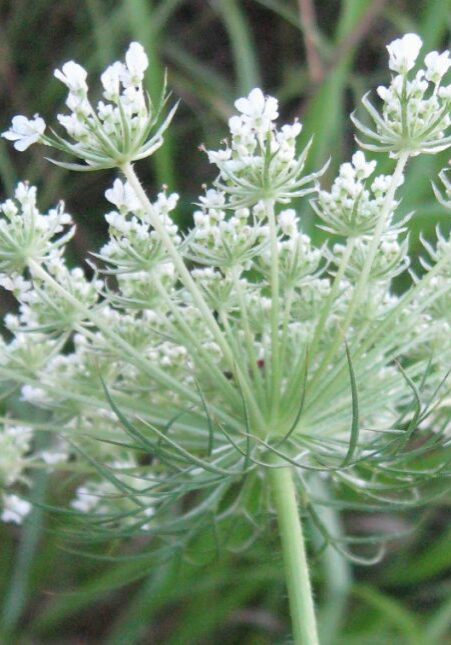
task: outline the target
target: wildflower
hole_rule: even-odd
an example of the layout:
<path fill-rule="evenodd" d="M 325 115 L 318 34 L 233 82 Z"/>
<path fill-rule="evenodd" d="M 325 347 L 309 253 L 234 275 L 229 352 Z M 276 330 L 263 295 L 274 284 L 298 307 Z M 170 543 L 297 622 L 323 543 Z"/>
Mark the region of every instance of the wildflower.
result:
<path fill-rule="evenodd" d="M 105 194 L 106 199 L 116 206 L 121 211 L 130 212 L 134 212 L 138 210 L 142 210 L 142 207 L 140 203 L 128 182 L 122 183 L 120 179 L 116 179 L 114 182 L 113 187 L 107 190 Z"/>
<path fill-rule="evenodd" d="M 320 172 L 304 175 L 308 144 L 299 155 L 296 148 L 302 124 L 277 125 L 278 102 L 257 88 L 235 103 L 238 111 L 229 121 L 230 135 L 223 149 L 206 153 L 219 174 L 198 199 L 191 229 L 182 233 L 172 219 L 179 195 L 163 192 L 150 201 L 129 162 L 145 156 L 153 146 L 151 110 L 140 85 L 148 63 L 142 48 L 132 43 L 123 63 L 114 63 L 102 76 L 105 101 L 90 111 L 83 71 L 71 64 L 60 72 L 69 90 L 70 119 L 60 120 L 76 138 L 72 150 L 93 169 L 117 165 L 126 177 L 115 180 L 104 196 L 116 208 L 105 215 L 110 238 L 97 255 L 92 280 L 79 268 L 69 269 L 63 259 L 70 221 L 62 206 L 42 216 L 36 204 L 36 190 L 22 183 L 0 209 L 0 282 L 15 294 L 19 311 L 5 320 L 11 339 L 0 341 L 0 379 L 17 385 L 25 401 L 47 411 L 49 430 L 57 430 L 62 440 L 42 452 L 4 432 L 4 478 L 7 486 L 26 485 L 26 465 L 31 458 L 54 470 L 65 468 L 63 459 L 82 460 L 86 474 L 71 503 L 72 513 L 108 537 L 152 532 L 154 548 L 179 549 L 211 520 L 217 537 L 249 543 L 261 532 L 265 518 L 275 509 L 283 527 L 298 520 L 286 510 L 300 502 L 323 536 L 328 534 L 316 509 L 324 502 L 318 489 L 318 476 L 323 477 L 335 502 L 373 509 L 417 505 L 423 491 L 443 478 L 449 441 L 445 373 L 451 359 L 450 320 L 451 238 L 438 230 L 436 246 L 424 241 L 423 276 L 409 270 L 407 216 L 396 218 L 408 157 L 438 151 L 449 145 L 449 95 L 436 77 L 447 65 L 447 56 L 429 57 L 425 68 L 411 76 L 420 48 L 419 38 L 409 35 L 389 46 L 390 66 L 396 74 L 389 86 L 377 89 L 383 105 L 380 115 L 365 98 L 365 103 L 376 124 L 374 132 L 356 120 L 357 126 L 373 143 L 364 146 L 388 152 L 397 159 L 393 174 L 376 175 L 376 163 L 359 150 L 340 169 L 330 188 L 319 187 Z M 338 244 L 317 246 L 305 232 L 293 198 L 313 194 L 312 203 L 325 230 L 342 238 Z M 443 189 L 434 189 L 443 204 L 449 203 L 449 181 L 442 171 Z M 393 288 L 393 278 L 402 274 L 410 283 L 402 295 Z M 434 465 L 426 471 L 419 462 L 428 450 L 434 449 Z M 304 553 L 301 526 L 297 524 L 295 553 Z M 65 434 L 81 449 L 73 452 L 64 445 Z M 339 550 L 344 549 L 334 536 L 326 536 Z M 298 642 L 316 642 L 309 635 Z"/>
<path fill-rule="evenodd" d="M 24 182 L 20 182 L 15 189 L 14 200 L 9 199 L 0 205 L 0 275 L 5 274 L 11 282 L 3 281 L 4 287 L 11 286 L 11 289 L 16 289 L 21 281 L 20 274 L 32 262 L 41 263 L 55 253 L 66 244 L 73 234 L 74 230 L 70 226 L 72 222 L 70 215 L 65 212 L 64 203 L 60 202 L 56 207 L 51 209 L 45 215 L 40 213 L 36 205 L 36 188 Z"/>
<path fill-rule="evenodd" d="M 265 97 L 261 89 L 255 88 L 247 97 L 236 101 L 235 106 L 241 114 L 230 117 L 229 124 L 231 139 L 225 149 L 217 151 L 207 151 L 209 160 L 219 168 L 219 175 L 216 181 L 216 188 L 230 196 L 230 204 L 235 207 L 252 206 L 263 200 L 274 200 L 279 203 L 286 203 L 292 198 L 314 192 L 314 182 L 321 172 L 303 177 L 303 171 L 309 147 L 309 143 L 301 155 L 297 155 L 297 140 L 303 128 L 297 121 L 291 125 L 286 125 L 279 131 L 276 126 L 275 121 L 278 115 L 278 103 L 274 97 Z"/>
<path fill-rule="evenodd" d="M 345 163 L 340 166 L 339 174 L 333 183 L 330 191 L 320 190 L 318 196 L 311 203 L 315 211 L 324 223 L 321 228 L 331 233 L 348 237 L 358 237 L 373 234 L 380 219 L 381 208 L 385 202 L 387 193 L 390 187 L 391 177 L 382 175 L 375 177 L 370 185 L 366 180 L 373 174 L 376 167 L 376 161 L 367 162 L 363 153 L 359 151 L 353 155 L 351 163 Z M 390 225 L 393 215 L 398 203 L 394 198 L 390 205 L 385 227 Z"/>
<path fill-rule="evenodd" d="M 73 94 L 78 94 L 84 97 L 87 94 L 88 88 L 86 81 L 87 77 L 87 72 L 83 67 L 73 61 L 69 61 L 63 65 L 62 70 L 55 70 L 54 75 L 57 79 L 64 83 Z"/>
<path fill-rule="evenodd" d="M 31 505 L 30 503 L 14 494 L 3 495 L 2 501 L 3 503 L 3 509 L 1 512 L 1 519 L 5 522 L 12 522 L 17 524 L 21 524 L 23 520 L 29 513 L 31 509 Z"/>
<path fill-rule="evenodd" d="M 247 124 L 252 128 L 257 128 L 263 136 L 271 126 L 271 123 L 277 119 L 278 115 L 278 101 L 273 97 L 265 97 L 261 89 L 257 88 L 252 90 L 247 98 L 241 98 L 235 101 L 235 108 L 244 116 L 240 119 L 242 124 Z"/>
<path fill-rule="evenodd" d="M 434 84 L 439 85 L 443 76 L 445 76 L 451 66 L 451 62 L 448 49 L 442 53 L 435 51 L 428 53 L 425 58 L 426 74 L 426 79 L 433 82 Z"/>
<path fill-rule="evenodd" d="M 414 76 L 409 73 L 415 65 L 421 46 L 421 40 L 414 34 L 408 34 L 401 39 L 396 40 L 387 47 L 390 55 L 389 62 L 390 69 L 399 73 L 393 77 L 390 85 L 377 87 L 377 92 L 382 101 L 381 113 L 373 106 L 366 94 L 361 101 L 376 126 L 373 131 L 354 116 L 352 118 L 357 128 L 364 135 L 365 140 L 359 143 L 366 149 L 383 152 L 390 152 L 391 157 L 415 156 L 421 153 L 434 153 L 446 149 L 451 143 L 451 138 L 445 134 L 450 122 L 451 95 L 447 87 L 442 85 L 442 81 L 450 66 L 448 50 L 442 53 L 434 52 L 429 53 L 424 60 L 425 68 L 420 69 Z"/>
<path fill-rule="evenodd" d="M 122 166 L 127 163 L 150 156 L 163 144 L 162 135 L 172 119 L 175 108 L 162 120 L 162 112 L 166 99 L 164 89 L 158 106 L 154 106 L 143 90 L 142 83 L 148 63 L 147 57 L 140 43 L 131 43 L 125 55 L 125 64 L 117 62 L 107 68 L 101 76 L 105 99 L 109 102 L 100 101 L 95 110 L 88 98 L 87 71 L 73 60 L 65 63 L 61 70 L 57 69 L 54 74 L 69 90 L 65 103 L 71 114 L 58 114 L 57 119 L 69 138 L 44 134 L 45 123 L 38 115 L 31 121 L 21 116 L 14 117 L 11 129 L 2 135 L 15 142 L 15 148 L 21 150 L 38 141 L 82 160 L 85 164 L 74 164 L 53 160 L 58 165 L 71 169 L 85 171 Z"/>
<path fill-rule="evenodd" d="M 422 42 L 418 35 L 412 33 L 408 33 L 401 38 L 395 40 L 386 47 L 389 53 L 389 68 L 397 73 L 404 74 L 413 68 L 422 47 Z"/>
<path fill-rule="evenodd" d="M 109 101 L 117 101 L 119 98 L 121 83 L 121 77 L 123 77 L 124 71 L 124 64 L 118 61 L 108 67 L 102 74 L 100 78 L 104 89 L 103 96 Z"/>
<path fill-rule="evenodd" d="M 133 41 L 130 45 L 125 57 L 126 63 L 126 73 L 121 77 L 125 87 L 131 85 L 138 86 L 143 82 L 145 72 L 148 67 L 148 59 L 144 49 L 139 43 Z"/>
<path fill-rule="evenodd" d="M 24 151 L 31 145 L 41 140 L 46 127 L 44 120 L 36 114 L 33 119 L 28 119 L 26 116 L 18 115 L 12 118 L 12 125 L 10 129 L 2 133 L 2 136 L 8 140 L 14 141 L 14 148 L 19 151 Z"/>

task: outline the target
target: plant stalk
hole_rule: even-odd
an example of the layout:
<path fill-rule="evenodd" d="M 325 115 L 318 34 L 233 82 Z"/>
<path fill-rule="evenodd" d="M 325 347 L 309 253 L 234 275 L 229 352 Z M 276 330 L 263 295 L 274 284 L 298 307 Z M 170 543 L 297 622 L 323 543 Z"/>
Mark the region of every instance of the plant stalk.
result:
<path fill-rule="evenodd" d="M 119 348 L 123 351 L 128 360 L 160 384 L 179 393 L 195 404 L 201 403 L 199 395 L 151 362 L 136 349 L 113 330 L 94 312 L 87 307 L 66 290 L 42 267 L 35 260 L 29 260 L 29 267 L 32 274 L 51 286 L 70 303 L 86 316 L 97 328 Z M 211 404 L 210 408 L 222 419 L 233 426 L 236 426 L 234 419 Z M 84 335 L 89 335 L 89 330 L 83 330 Z"/>
<path fill-rule="evenodd" d="M 400 184 L 404 169 L 410 155 L 404 152 L 399 156 L 391 181 L 390 186 L 386 194 L 381 210 L 380 217 L 374 232 L 368 249 L 366 261 L 363 267 L 352 298 L 345 317 L 337 334 L 334 342 L 321 363 L 310 384 L 310 390 L 313 391 L 315 387 L 335 356 L 336 353 L 346 338 L 346 334 L 353 320 L 356 311 L 361 302 L 362 296 L 366 288 L 375 257 L 377 253 L 378 247 L 383 235 L 384 229 L 396 191 Z"/>
<path fill-rule="evenodd" d="M 290 467 L 269 468 L 268 476 L 271 484 L 278 520 L 279 530 L 281 539 L 293 632 L 293 641 L 295 645 L 319 645 L 313 599 L 301 522 L 298 507 L 295 488 Z"/>
<path fill-rule="evenodd" d="M 265 208 L 270 230 L 271 268 L 270 280 L 271 288 L 271 362 L 272 366 L 271 373 L 270 394 L 272 401 L 272 417 L 277 419 L 280 395 L 280 372 L 279 339 L 279 319 L 280 305 L 279 298 L 280 294 L 279 275 L 279 260 L 278 237 L 277 225 L 275 218 L 274 200 L 265 200 Z"/>
<path fill-rule="evenodd" d="M 135 172 L 131 163 L 127 163 L 121 169 L 125 177 L 149 216 L 152 225 L 159 237 L 174 265 L 183 284 L 191 294 L 193 300 L 213 335 L 232 371 L 236 375 L 238 383 L 241 387 L 247 403 L 253 416 L 259 427 L 264 427 L 264 421 L 255 400 L 254 394 L 247 375 L 240 368 L 239 361 L 234 355 L 221 330 L 202 294 L 192 277 L 183 259 L 165 228 L 141 184 L 139 179 Z"/>

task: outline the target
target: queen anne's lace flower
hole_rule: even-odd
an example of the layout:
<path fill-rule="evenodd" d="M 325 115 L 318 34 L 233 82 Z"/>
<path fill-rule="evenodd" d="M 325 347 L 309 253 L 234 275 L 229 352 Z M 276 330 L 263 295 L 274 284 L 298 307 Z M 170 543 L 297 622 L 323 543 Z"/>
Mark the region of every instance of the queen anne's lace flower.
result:
<path fill-rule="evenodd" d="M 377 87 L 377 92 L 382 101 L 382 109 L 380 113 L 371 103 L 367 95 L 361 100 L 375 125 L 375 130 L 370 129 L 354 116 L 353 121 L 366 140 L 360 144 L 370 150 L 390 152 L 391 156 L 396 157 L 403 155 L 414 156 L 422 153 L 434 153 L 445 149 L 451 145 L 451 138 L 445 134 L 450 122 L 451 94 L 448 86 L 442 85 L 443 78 L 447 74 L 450 64 L 448 49 L 440 55 L 437 51 L 429 53 L 424 60 L 425 69 L 420 69 L 414 76 L 409 73 L 415 65 L 422 43 L 416 34 L 408 34 L 401 39 L 396 40 L 387 47 L 390 55 L 389 63 L 390 69 L 397 73 L 388 87 L 383 86 Z"/>
<path fill-rule="evenodd" d="M 14 494 L 9 495 L 3 495 L 2 502 L 3 509 L 1 513 L 1 519 L 5 522 L 12 522 L 16 524 L 21 524 L 24 518 L 27 516 L 31 509 L 31 504 L 27 501 Z"/>
<path fill-rule="evenodd" d="M 258 88 L 251 91 L 248 97 L 235 101 L 235 106 L 241 114 L 230 117 L 229 124 L 231 137 L 225 149 L 207 152 L 210 161 L 218 167 L 219 173 L 216 183 L 217 188 L 229 196 L 231 205 L 235 207 L 252 206 L 264 199 L 270 199 L 283 204 L 293 198 L 313 192 L 313 183 L 320 173 L 302 176 L 309 145 L 300 156 L 296 153 L 297 140 L 302 130 L 300 122 L 277 129 L 275 122 L 278 115 L 278 103 L 274 97 L 265 97 L 262 91 Z"/>
<path fill-rule="evenodd" d="M 55 77 L 66 85 L 72 94 L 78 95 L 84 98 L 87 94 L 88 86 L 86 82 L 87 76 L 86 70 L 81 66 L 73 61 L 69 61 L 63 65 L 62 70 L 55 70 L 54 75 Z"/>
<path fill-rule="evenodd" d="M 147 157 L 160 147 L 163 141 L 162 136 L 174 113 L 174 109 L 161 121 L 161 112 L 166 99 L 163 91 L 159 105 L 154 106 L 144 91 L 142 84 L 148 64 L 147 56 L 139 43 L 131 43 L 125 55 L 125 63 L 117 62 L 110 66 L 101 76 L 106 102 L 100 101 L 95 109 L 91 104 L 88 96 L 87 71 L 75 61 L 69 61 L 55 71 L 55 77 L 67 86 L 69 92 L 65 102 L 71 114 L 60 114 L 56 117 L 70 139 L 57 136 L 44 135 L 45 125 L 44 120 L 37 116 L 32 121 L 22 116 L 14 117 L 11 129 L 2 135 L 6 138 L 15 141 L 15 149 L 24 150 L 33 143 L 40 142 L 83 160 L 86 164 L 70 164 L 54 160 L 58 165 L 75 170 L 93 170 L 121 166 L 129 162 Z"/>
<path fill-rule="evenodd" d="M 250 542 L 273 506 L 267 505 L 270 465 L 296 469 L 306 511 L 316 523 L 318 470 L 335 495 L 345 489 L 348 503 L 387 504 L 385 490 L 408 507 L 423 484 L 442 476 L 446 463 L 439 450 L 447 441 L 448 408 L 438 399 L 448 383 L 442 381 L 451 361 L 450 314 L 451 239 L 439 230 L 436 245 L 424 241 L 423 276 L 410 267 L 400 195 L 407 158 L 421 152 L 434 152 L 449 145 L 449 93 L 441 81 L 448 68 L 448 54 L 427 55 L 424 68 L 412 77 L 421 42 L 410 34 L 389 46 L 390 66 L 395 73 L 390 86 L 377 89 L 383 104 L 381 115 L 365 100 L 377 130 L 358 125 L 377 148 L 398 157 L 393 174 L 377 174 L 377 165 L 358 150 L 328 187 L 318 187 L 319 174 L 303 175 L 307 151 L 296 152 L 302 127 L 298 121 L 277 127 L 278 102 L 257 89 L 235 103 L 238 113 L 230 117 L 227 145 L 207 155 L 219 172 L 214 184 L 199 197 L 190 230 L 181 232 L 172 217 L 179 195 L 163 192 L 150 202 L 129 163 L 145 156 L 162 142 L 162 130 L 152 135 L 156 116 L 141 87 L 148 61 L 141 46 L 132 42 L 123 62 L 115 62 L 102 75 L 103 97 L 95 111 L 89 102 L 85 70 L 75 63 L 66 63 L 56 75 L 70 89 L 66 104 L 71 112 L 58 118 L 73 141 L 37 137 L 85 160 L 90 169 L 119 166 L 127 181 L 117 178 L 104 195 L 114 208 L 105 215 L 110 237 L 87 270 L 68 267 L 63 259 L 71 221 L 61 205 L 44 216 L 37 209 L 35 188 L 19 183 L 14 198 L 0 205 L 0 284 L 15 294 L 18 312 L 5 318 L 9 339 L 0 340 L 0 380 L 9 387 L 14 383 L 25 403 L 45 409 L 49 435 L 59 437 L 43 449 L 36 448 L 32 436 L 7 426 L 0 431 L 0 484 L 8 491 L 2 495 L 3 519 L 18 522 L 30 507 L 19 495 L 30 483 L 28 467 L 36 463 L 54 472 L 83 463 L 84 476 L 74 494 L 70 514 L 81 515 L 99 531 L 149 532 L 168 549 L 172 539 L 178 549 L 214 516 L 215 535 L 232 535 L 237 512 L 241 521 L 239 534 Z M 292 199 L 309 193 L 324 230 L 340 237 L 337 244 L 318 245 L 304 231 L 303 213 Z M 433 446 L 437 471 L 427 470 L 415 458 L 425 444 Z M 445 205 L 450 203 L 449 181 L 442 171 L 443 188 L 435 191 Z M 391 286 L 394 277 L 402 273 L 410 285 L 402 295 Z M 415 439 L 431 416 L 430 435 Z"/>
<path fill-rule="evenodd" d="M 394 71 L 400 74 L 404 74 L 413 68 L 415 64 L 422 46 L 422 42 L 418 35 L 411 33 L 395 40 L 386 47 L 389 53 L 389 68 Z"/>
<path fill-rule="evenodd" d="M 442 53 L 435 51 L 429 53 L 425 56 L 426 78 L 427 80 L 439 85 L 442 79 L 447 73 L 451 65 L 450 52 L 447 50 Z"/>
<path fill-rule="evenodd" d="M 36 114 L 33 119 L 28 119 L 26 116 L 18 115 L 12 118 L 12 125 L 10 129 L 2 133 L 2 136 L 8 140 L 13 141 L 14 148 L 19 151 L 24 151 L 31 145 L 41 140 L 46 127 L 45 121 Z"/>
<path fill-rule="evenodd" d="M 61 247 L 66 244 L 73 234 L 73 228 L 66 229 L 73 223 L 70 215 L 65 212 L 64 203 L 60 202 L 57 207 L 50 209 L 46 215 L 40 213 L 36 204 L 36 188 L 22 182 L 17 185 L 14 196 L 14 200 L 8 199 L 0 205 L 0 277 L 3 281 L 3 286 L 11 290 L 22 289 L 25 285 L 21 274 L 31 261 L 41 263 L 46 259 L 56 255 Z"/>
<path fill-rule="evenodd" d="M 376 162 L 366 162 L 363 152 L 359 151 L 353 155 L 351 163 L 345 163 L 340 166 L 339 174 L 333 183 L 330 191 L 320 190 L 316 199 L 312 200 L 312 205 L 315 211 L 324 223 L 321 228 L 331 233 L 348 237 L 360 237 L 364 235 L 371 235 L 374 231 L 380 218 L 380 212 L 390 186 L 391 177 L 382 175 L 375 177 L 371 182 L 367 181 L 374 171 L 376 166 Z M 393 213 L 397 205 L 397 201 L 393 200 L 390 207 L 386 225 L 390 225 Z"/>
<path fill-rule="evenodd" d="M 127 182 L 123 183 L 119 178 L 114 181 L 113 187 L 104 192 L 106 199 L 117 207 L 119 211 L 133 212 L 142 210 L 142 207 L 133 190 Z"/>

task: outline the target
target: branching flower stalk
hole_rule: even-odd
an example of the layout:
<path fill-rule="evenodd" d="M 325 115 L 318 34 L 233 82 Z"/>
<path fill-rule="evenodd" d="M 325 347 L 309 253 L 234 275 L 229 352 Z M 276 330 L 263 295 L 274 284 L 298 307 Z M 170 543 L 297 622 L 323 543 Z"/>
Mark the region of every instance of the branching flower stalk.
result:
<path fill-rule="evenodd" d="M 199 533 L 212 533 L 212 555 L 219 546 L 236 550 L 250 547 L 276 517 L 282 544 L 295 643 L 305 645 L 318 642 L 305 539 L 312 532 L 353 562 L 369 564 L 378 560 L 386 536 L 333 534 L 323 521 L 322 506 L 373 511 L 408 510 L 441 495 L 449 468 L 445 449 L 450 443 L 451 238 L 438 229 L 435 244 L 425 240 L 421 272 L 409 269 L 407 215 L 400 214 L 403 178 L 410 156 L 433 154 L 449 147 L 451 90 L 443 81 L 450 67 L 449 52 L 427 54 L 422 67 L 417 64 L 422 40 L 410 33 L 388 46 L 391 83 L 376 90 L 381 103 L 376 108 L 366 95 L 362 101 L 374 128 L 353 115 L 361 148 L 388 154 L 396 161 L 392 175 L 376 175 L 377 164 L 358 149 L 328 188 L 319 185 L 326 167 L 308 175 L 304 171 L 310 143 L 301 148 L 302 125 L 298 122 L 277 127 L 278 101 L 257 89 L 235 103 L 237 112 L 229 121 L 230 134 L 221 149 L 205 151 L 218 176 L 198 199 L 190 231 L 182 233 L 172 219 L 179 195 L 163 192 L 149 199 L 135 172 L 135 164 L 159 148 L 174 113 L 164 92 L 157 107 L 151 103 L 142 85 L 148 59 L 141 45 L 132 42 L 123 61 L 112 64 L 102 75 L 103 98 L 94 107 L 89 98 L 86 70 L 72 60 L 54 73 L 68 88 L 67 113 L 56 117 L 66 134 L 47 134 L 43 118 L 17 115 L 4 135 L 20 152 L 37 142 L 78 159 L 77 163 L 52 160 L 68 170 L 89 171 L 114 167 L 121 174 L 107 190 L 109 241 L 89 259 L 89 271 L 67 266 L 64 253 L 75 228 L 62 202 L 46 214 L 39 212 L 36 189 L 23 182 L 0 207 L 0 285 L 16 296 L 18 311 L 5 317 L 7 336 L 0 343 L 0 379 L 5 391 L 46 412 L 48 422 L 34 425 L 6 413 L 0 433 L 0 499 L 3 521 L 20 523 L 31 509 L 26 491 L 35 468 L 68 477 L 70 498 L 56 494 L 52 502 L 65 511 L 69 529 L 80 543 L 148 536 L 156 562 L 184 552 Z M 302 231 L 303 214 L 290 207 L 293 199 L 307 196 L 329 238 L 320 248 Z M 450 208 L 450 182 L 443 170 L 431 189 L 444 208 Z M 404 274 L 407 289 L 399 296 L 392 289 L 393 278 Z M 35 439 L 37 433 L 48 432 L 45 451 Z"/>

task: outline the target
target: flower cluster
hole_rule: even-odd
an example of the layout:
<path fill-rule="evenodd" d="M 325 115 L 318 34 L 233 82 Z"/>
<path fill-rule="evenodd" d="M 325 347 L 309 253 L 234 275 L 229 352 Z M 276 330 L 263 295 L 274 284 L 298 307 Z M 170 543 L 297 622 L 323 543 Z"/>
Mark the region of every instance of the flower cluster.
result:
<path fill-rule="evenodd" d="M 380 218 L 381 209 L 386 199 L 386 195 L 390 186 L 391 176 L 380 175 L 374 178 L 369 185 L 367 181 L 375 171 L 376 161 L 368 162 L 362 152 L 358 151 L 353 155 L 351 163 L 345 163 L 340 166 L 339 175 L 335 180 L 330 191 L 320 190 L 317 199 L 312 201 L 312 205 L 320 218 L 324 223 L 322 228 L 332 234 L 348 237 L 357 237 L 373 234 Z M 393 213 L 397 206 L 397 202 L 393 198 L 386 223 L 391 223 Z"/>
<path fill-rule="evenodd" d="M 451 240 L 439 232 L 436 246 L 426 242 L 422 276 L 409 270 L 408 246 L 400 194 L 407 158 L 422 151 L 432 152 L 447 145 L 446 91 L 437 87 L 448 57 L 441 54 L 426 57 L 426 70 L 418 81 L 408 79 L 420 47 L 417 38 L 407 37 L 389 46 L 390 68 L 398 74 L 388 92 L 401 91 L 377 121 L 385 149 L 398 157 L 393 174 L 377 175 L 377 165 L 358 150 L 328 189 L 318 187 L 319 174 L 303 175 L 308 145 L 299 156 L 295 148 L 302 128 L 298 122 L 277 128 L 278 102 L 257 89 L 235 103 L 238 113 L 230 119 L 230 136 L 225 149 L 207 154 L 219 173 L 214 183 L 199 197 L 190 231 L 181 232 L 171 218 L 179 196 L 163 192 L 149 201 L 129 161 L 149 152 L 150 107 L 142 97 L 142 79 L 148 61 L 137 44 L 130 45 L 125 64 L 115 63 L 102 77 L 105 99 L 95 115 L 88 102 L 85 71 L 71 62 L 56 75 L 68 85 L 71 117 L 60 119 L 76 140 L 75 151 L 92 168 L 116 165 L 125 175 L 106 190 L 109 241 L 90 261 L 93 275 L 66 265 L 64 255 L 69 219 L 62 208 L 43 216 L 36 209 L 34 189 L 20 185 L 15 195 L 19 206 L 5 202 L 0 239 L 2 282 L 18 299 L 18 314 L 5 319 L 11 338 L 0 346 L 0 379 L 17 388 L 25 402 L 47 411 L 47 428 L 59 434 L 42 459 L 53 469 L 79 473 L 70 504 L 73 517 L 84 516 L 96 536 L 103 531 L 160 533 L 162 544 L 177 547 L 211 520 L 218 538 L 231 539 L 231 520 L 243 522 L 239 535 L 246 544 L 260 531 L 272 505 L 267 503 L 273 469 L 290 468 L 315 523 L 319 472 L 333 495 L 344 494 L 373 509 L 392 501 L 408 507 L 417 502 L 417 490 L 439 478 L 445 467 L 445 456 L 426 474 L 417 457 L 448 442 L 446 409 L 440 398 L 449 386 L 445 378 L 449 359 Z M 324 230 L 341 239 L 318 247 L 303 230 L 303 220 L 291 200 L 309 193 Z M 22 449 L 16 442 L 7 472 L 19 474 L 34 455 L 31 443 Z M 401 295 L 392 288 L 393 278 L 403 273 L 410 286 Z M 426 81 L 438 88 L 428 99 L 411 85 Z M 430 435 L 411 441 L 430 421 Z M 122 157 L 106 149 L 128 145 Z M 450 199 L 444 172 L 444 204 Z M 429 122 L 432 103 L 439 122 Z M 8 486 L 23 483 L 14 475 Z"/>
<path fill-rule="evenodd" d="M 450 124 L 451 94 L 451 85 L 442 84 L 451 65 L 451 61 L 448 50 L 441 53 L 434 51 L 427 54 L 424 60 L 424 66 L 413 75 L 413 70 L 423 43 L 416 34 L 408 34 L 396 40 L 387 47 L 389 54 L 389 67 L 394 73 L 389 87 L 381 86 L 376 89 L 382 103 L 382 112 L 378 112 L 366 95 L 362 101 L 375 125 L 375 130 L 370 129 L 353 116 L 353 121 L 364 136 L 366 141 L 362 146 L 370 150 L 390 152 L 391 156 L 396 157 L 404 153 L 413 156 L 423 153 L 435 153 L 445 149 L 451 145 L 451 140 L 446 131 Z"/>
<path fill-rule="evenodd" d="M 162 145 L 164 132 L 171 120 L 174 110 L 159 124 L 162 109 L 166 101 L 164 90 L 158 106 L 154 106 L 143 88 L 144 75 L 148 66 L 148 58 L 140 43 L 132 42 L 127 50 L 124 63 L 118 61 L 109 66 L 101 76 L 104 100 L 99 101 L 95 109 L 88 98 L 87 72 L 82 66 L 71 60 L 55 71 L 55 77 L 69 89 L 65 104 L 71 113 L 58 115 L 57 119 L 66 132 L 67 138 L 56 135 L 51 136 L 44 134 L 46 127 L 44 120 L 37 115 L 31 120 L 21 115 L 14 117 L 11 128 L 1 136 L 13 141 L 15 149 L 23 151 L 36 141 L 53 147 L 86 162 L 86 165 L 55 161 L 58 165 L 75 170 L 92 170 L 117 167 L 150 156 Z"/>
<path fill-rule="evenodd" d="M 128 183 L 122 183 L 120 179 L 116 179 L 112 188 L 106 191 L 105 195 L 108 201 L 114 204 L 118 210 L 108 212 L 105 218 L 109 225 L 110 239 L 106 245 L 102 248 L 100 256 L 110 267 L 110 271 L 119 275 L 123 274 L 129 275 L 149 271 L 161 264 L 162 260 L 167 256 L 146 212 Z M 175 243 L 179 244 L 181 240 L 176 226 L 169 215 L 176 207 L 179 196 L 175 193 L 168 196 L 164 193 L 160 193 L 153 205 L 153 211 Z"/>
<path fill-rule="evenodd" d="M 39 212 L 36 203 L 36 188 L 24 183 L 19 183 L 14 194 L 14 199 L 8 199 L 0 205 L 0 278 L 2 286 L 12 291 L 26 291 L 27 285 L 20 276 L 31 260 L 40 263 L 44 261 L 55 261 L 60 255 L 60 250 L 68 241 L 73 233 L 73 229 L 64 230 L 72 224 L 71 217 L 65 211 L 63 202 L 44 215 Z"/>
<path fill-rule="evenodd" d="M 225 148 L 217 151 L 208 151 L 209 161 L 217 166 L 220 172 L 215 186 L 230 197 L 231 204 L 235 207 L 251 206 L 266 198 L 282 203 L 314 191 L 313 183 L 320 173 L 305 176 L 303 173 L 309 145 L 299 157 L 297 151 L 297 141 L 303 126 L 297 121 L 278 130 L 275 123 L 278 116 L 278 101 L 273 97 L 265 97 L 262 91 L 257 88 L 252 90 L 247 98 L 238 99 L 234 104 L 240 114 L 229 119 L 230 139 Z"/>
<path fill-rule="evenodd" d="M 227 201 L 226 195 L 221 191 L 214 189 L 209 189 L 204 197 L 200 197 L 201 210 L 194 211 L 194 228 L 185 240 L 184 247 L 184 253 L 186 257 L 200 263 L 220 267 L 226 269 L 252 262 L 252 258 L 259 254 L 268 241 L 268 228 L 262 221 L 264 217 L 264 209 L 259 201 L 253 209 L 243 207 L 235 210 L 232 217 L 228 217 L 227 213 L 231 206 Z"/>

